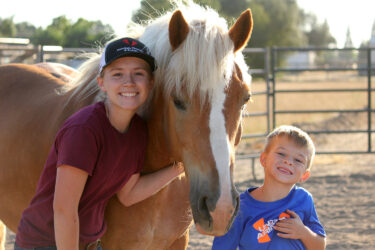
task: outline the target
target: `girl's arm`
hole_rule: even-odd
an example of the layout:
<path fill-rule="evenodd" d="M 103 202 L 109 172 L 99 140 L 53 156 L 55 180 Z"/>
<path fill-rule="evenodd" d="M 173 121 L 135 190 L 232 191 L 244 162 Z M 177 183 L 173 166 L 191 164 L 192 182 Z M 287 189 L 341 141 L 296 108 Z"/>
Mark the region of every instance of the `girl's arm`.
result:
<path fill-rule="evenodd" d="M 54 216 L 54 224 L 56 245 L 59 250 L 79 250 L 79 226 L 78 207 L 81 196 L 88 177 L 88 173 L 80 169 L 67 165 L 62 165 L 57 168 L 57 173 L 55 191 L 53 204 Z"/>
<path fill-rule="evenodd" d="M 182 165 L 174 165 L 167 167 L 150 174 L 140 176 L 140 174 L 133 174 L 125 185 L 117 194 L 119 201 L 125 206 L 130 206 L 148 198 L 156 193 L 171 182 L 174 179 L 182 173 L 183 173 L 183 169 Z"/>

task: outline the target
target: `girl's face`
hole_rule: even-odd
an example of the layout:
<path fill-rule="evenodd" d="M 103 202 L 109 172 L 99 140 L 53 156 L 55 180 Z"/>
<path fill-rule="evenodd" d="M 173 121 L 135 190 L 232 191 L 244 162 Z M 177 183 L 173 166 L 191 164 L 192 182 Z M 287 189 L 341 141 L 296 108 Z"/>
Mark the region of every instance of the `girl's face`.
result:
<path fill-rule="evenodd" d="M 110 105 L 114 105 L 118 108 L 134 112 L 145 102 L 153 85 L 153 77 L 148 64 L 142 59 L 135 57 L 124 57 L 117 59 L 108 65 L 103 71 L 102 76 L 99 76 L 97 80 L 101 90 L 107 93 L 107 97 Z"/>
<path fill-rule="evenodd" d="M 307 149 L 304 148 L 297 145 L 291 140 L 285 136 L 281 136 L 273 139 L 272 144 L 269 148 L 267 152 L 263 152 L 261 156 L 261 163 L 265 170 L 265 174 L 268 177 L 265 177 L 276 181 L 287 184 L 295 184 L 307 180 L 309 173 L 307 170 L 308 153 Z"/>

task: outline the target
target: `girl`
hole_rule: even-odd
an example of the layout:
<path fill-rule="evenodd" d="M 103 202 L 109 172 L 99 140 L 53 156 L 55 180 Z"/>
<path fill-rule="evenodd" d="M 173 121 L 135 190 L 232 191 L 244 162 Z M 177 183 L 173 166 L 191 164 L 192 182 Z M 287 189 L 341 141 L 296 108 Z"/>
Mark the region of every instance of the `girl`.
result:
<path fill-rule="evenodd" d="M 38 184 L 36 193 L 29 206 L 23 213 L 16 237 L 15 250 L 24 249 L 47 249 L 72 250 L 81 248 L 88 249 L 102 249 L 99 240 L 106 230 L 106 225 L 104 219 L 104 211 L 109 199 L 116 194 L 121 203 L 126 206 L 130 206 L 149 197 L 157 192 L 184 171 L 180 167 L 170 166 L 152 174 L 140 176 L 140 172 L 143 162 L 146 148 L 147 132 L 145 123 L 136 113 L 137 109 L 145 102 L 153 85 L 153 73 L 155 69 L 155 60 L 146 46 L 139 41 L 131 38 L 123 38 L 108 43 L 101 57 L 99 75 L 97 79 L 100 89 L 107 94 L 107 100 L 85 107 L 67 119 L 59 131 L 50 152 Z"/>

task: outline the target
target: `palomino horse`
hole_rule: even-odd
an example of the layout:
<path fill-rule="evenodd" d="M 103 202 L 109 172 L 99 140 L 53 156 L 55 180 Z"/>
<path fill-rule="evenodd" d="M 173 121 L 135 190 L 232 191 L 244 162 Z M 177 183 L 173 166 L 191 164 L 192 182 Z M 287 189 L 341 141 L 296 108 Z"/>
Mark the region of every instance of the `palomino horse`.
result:
<path fill-rule="evenodd" d="M 188 243 L 189 229 L 193 218 L 198 232 L 211 235 L 222 235 L 228 230 L 238 209 L 238 195 L 232 180 L 235 156 L 235 147 L 241 138 L 241 112 L 250 97 L 250 78 L 241 51 L 248 41 L 252 28 L 251 10 L 244 11 L 234 25 L 228 30 L 225 20 L 219 17 L 215 11 L 193 5 L 184 6 L 155 20 L 142 30 L 134 29 L 140 40 L 150 48 L 158 63 L 158 68 L 155 74 L 155 85 L 148 102 L 140 112 L 148 122 L 149 140 L 143 174 L 150 173 L 174 162 L 183 162 L 185 169 L 185 174 L 152 197 L 131 207 L 123 207 L 116 198 L 112 198 L 105 212 L 107 231 L 102 240 L 104 249 L 185 249 Z M 11 230 L 15 231 L 22 212 L 32 197 L 41 170 L 57 131 L 64 120 L 77 110 L 100 99 L 96 79 L 100 57 L 96 55 L 82 66 L 82 74 L 71 84 L 61 85 L 61 81 L 34 66 L 20 65 L 0 66 L 0 217 Z"/>
<path fill-rule="evenodd" d="M 60 63 L 45 62 L 41 62 L 34 65 L 45 70 L 57 78 L 58 78 L 67 83 L 71 82 L 73 79 L 78 77 L 79 75 L 79 71 L 75 70 L 75 69 Z"/>

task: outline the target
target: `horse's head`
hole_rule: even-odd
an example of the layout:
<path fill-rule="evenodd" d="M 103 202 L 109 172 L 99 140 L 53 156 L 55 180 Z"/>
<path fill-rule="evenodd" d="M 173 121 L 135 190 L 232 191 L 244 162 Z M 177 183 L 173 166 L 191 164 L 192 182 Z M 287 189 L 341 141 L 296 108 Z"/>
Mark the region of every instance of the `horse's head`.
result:
<path fill-rule="evenodd" d="M 166 26 L 168 33 L 161 29 L 150 34 L 147 29 L 141 38 L 151 49 L 157 60 L 159 65 L 156 75 L 156 83 L 155 96 L 163 96 L 163 103 L 158 104 L 158 112 L 162 113 L 163 122 L 159 125 L 166 136 L 165 146 L 174 160 L 183 162 L 190 185 L 190 202 L 195 223 L 199 232 L 212 235 L 221 235 L 227 232 L 237 212 L 239 204 L 238 194 L 234 186 L 233 178 L 233 170 L 235 158 L 235 148 L 241 138 L 241 115 L 244 106 L 250 98 L 250 78 L 240 50 L 246 45 L 252 31 L 252 19 L 250 10 L 244 11 L 234 25 L 228 30 L 225 20 L 218 17 L 216 12 L 197 7 L 187 12 L 177 10 L 170 15 L 168 26 L 161 22 L 157 23 L 158 28 Z M 161 43 L 169 41 L 170 45 L 167 50 L 162 48 Z M 166 41 L 164 35 L 170 35 Z"/>

